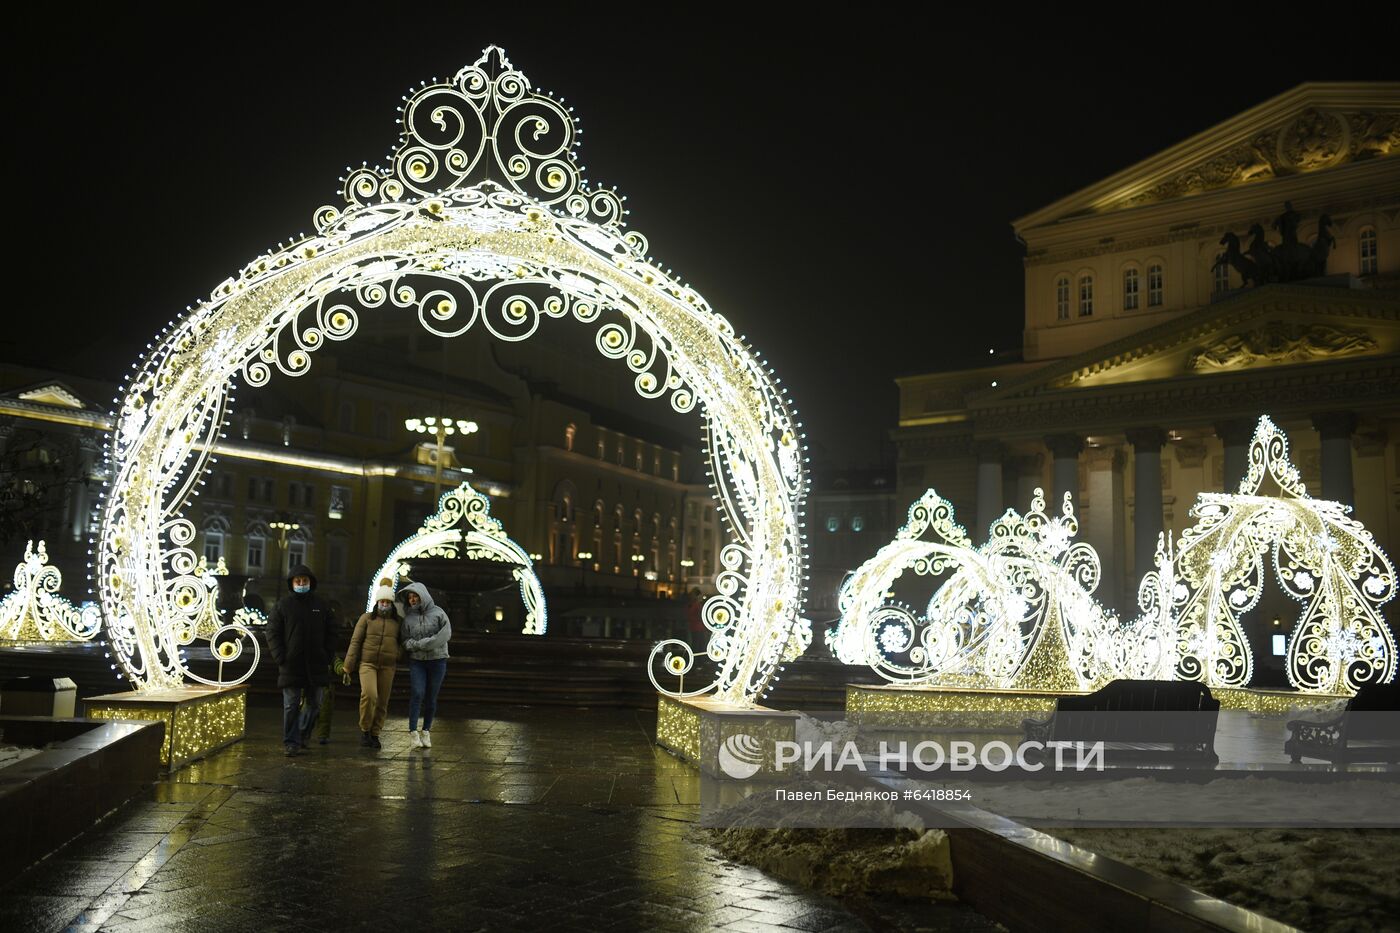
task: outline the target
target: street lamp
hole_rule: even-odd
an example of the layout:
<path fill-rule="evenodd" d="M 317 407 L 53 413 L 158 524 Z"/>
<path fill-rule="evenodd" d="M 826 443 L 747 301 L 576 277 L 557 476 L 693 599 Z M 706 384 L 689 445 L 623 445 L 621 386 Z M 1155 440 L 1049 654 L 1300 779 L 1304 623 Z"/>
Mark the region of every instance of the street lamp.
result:
<path fill-rule="evenodd" d="M 279 557 L 286 554 L 287 541 L 289 533 L 301 529 L 300 524 L 295 522 L 287 522 L 279 520 L 268 523 L 268 527 L 277 534 L 279 546 Z M 291 569 L 289 565 L 288 572 Z"/>
<path fill-rule="evenodd" d="M 408 431 L 435 437 L 436 442 L 434 488 L 434 501 L 437 501 L 441 493 L 442 462 L 446 437 L 458 434 L 466 435 L 476 433 L 480 427 L 475 421 L 446 419 L 434 417 L 407 418 L 404 423 Z"/>
<path fill-rule="evenodd" d="M 584 590 L 586 564 L 593 559 L 594 555 L 591 551 L 579 551 L 577 554 L 580 564 L 580 581 L 579 586 L 580 590 Z"/>

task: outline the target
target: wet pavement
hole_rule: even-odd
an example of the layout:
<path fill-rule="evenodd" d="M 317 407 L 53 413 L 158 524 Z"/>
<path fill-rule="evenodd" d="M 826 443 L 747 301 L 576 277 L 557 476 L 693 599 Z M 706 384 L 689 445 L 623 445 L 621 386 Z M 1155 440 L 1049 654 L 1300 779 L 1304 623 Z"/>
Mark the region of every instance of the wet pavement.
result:
<path fill-rule="evenodd" d="M 380 752 L 359 747 L 350 710 L 337 710 L 332 742 L 287 760 L 281 752 L 279 710 L 253 708 L 249 715 L 249 738 L 165 779 L 95 828 L 0 889 L 0 930 L 391 930 L 426 926 L 457 930 L 856 931 L 878 929 L 982 931 L 996 928 L 966 908 L 909 903 L 853 904 L 829 899 L 720 858 L 696 833 L 699 775 L 652 744 L 655 714 L 633 711 L 519 708 L 450 710 L 434 725 L 432 750 L 410 752 L 404 718 L 389 719 Z"/>

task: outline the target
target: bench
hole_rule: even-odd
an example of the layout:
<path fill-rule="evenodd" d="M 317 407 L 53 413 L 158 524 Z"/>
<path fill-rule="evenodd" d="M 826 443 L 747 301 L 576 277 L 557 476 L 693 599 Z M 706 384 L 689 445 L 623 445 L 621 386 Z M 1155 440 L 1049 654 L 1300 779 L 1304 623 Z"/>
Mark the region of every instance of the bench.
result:
<path fill-rule="evenodd" d="M 1217 763 L 1214 740 L 1220 705 L 1205 684 L 1191 681 L 1116 680 L 1090 694 L 1058 697 L 1055 710 L 1047 719 L 1024 719 L 1023 727 L 1027 741 L 1104 743 L 1106 752 L 1112 750 L 1116 757 L 1148 758 L 1159 757 Z"/>
<path fill-rule="evenodd" d="M 1324 720 L 1294 720 L 1287 723 L 1291 734 L 1283 747 L 1293 763 L 1299 763 L 1303 757 L 1316 758 L 1342 764 L 1350 762 L 1391 762 L 1400 760 L 1400 683 L 1395 683 L 1363 685 L 1338 715 Z"/>

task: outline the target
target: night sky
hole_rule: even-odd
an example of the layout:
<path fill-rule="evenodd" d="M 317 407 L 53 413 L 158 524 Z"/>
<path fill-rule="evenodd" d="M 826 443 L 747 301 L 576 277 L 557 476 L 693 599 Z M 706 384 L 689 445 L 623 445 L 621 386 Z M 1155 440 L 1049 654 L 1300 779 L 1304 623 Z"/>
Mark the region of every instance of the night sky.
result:
<path fill-rule="evenodd" d="M 1306 34 L 1238 39 L 1249 28 L 1211 16 L 1186 30 L 1123 22 L 1116 32 L 1094 33 L 1071 21 L 989 22 L 979 30 L 950 31 L 934 20 L 812 19 L 792 8 L 793 21 L 766 28 L 718 9 L 660 21 L 653 10 L 628 19 L 599 4 L 577 17 L 542 13 L 484 21 L 476 4 L 417 20 L 385 5 L 372 14 L 258 21 L 245 11 L 204 27 L 118 18 L 35 22 L 10 32 L 11 62 L 28 60 L 28 82 L 12 64 L 10 121 L 18 181 L 12 190 L 28 219 L 10 228 L 44 245 L 8 311 L 1 358 L 117 378 L 162 325 L 264 249 L 310 228 L 313 209 L 338 200 L 338 180 L 346 164 L 381 163 L 396 141 L 399 98 L 424 79 L 449 77 L 490 43 L 502 44 L 517 69 L 576 108 L 588 178 L 626 194 L 630 226 L 648 235 L 654 256 L 700 290 L 768 358 L 795 398 L 820 462 L 851 466 L 893 459 L 886 435 L 896 418 L 895 375 L 987 363 L 989 348 L 1017 349 L 1022 323 L 1022 254 L 1009 222 L 1307 80 L 1396 79 L 1378 29 L 1332 32 L 1325 56 L 1312 52 Z"/>

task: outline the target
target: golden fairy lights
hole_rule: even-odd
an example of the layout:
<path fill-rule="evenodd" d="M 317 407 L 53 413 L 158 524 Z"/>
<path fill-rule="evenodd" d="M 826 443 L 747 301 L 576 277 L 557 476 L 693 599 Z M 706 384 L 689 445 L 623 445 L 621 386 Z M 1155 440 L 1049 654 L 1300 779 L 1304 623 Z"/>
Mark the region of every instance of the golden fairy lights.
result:
<path fill-rule="evenodd" d="M 87 718 L 98 719 L 152 721 L 164 723 L 166 731 L 161 753 L 161 764 L 174 769 L 242 737 L 246 727 L 246 693 L 240 690 L 201 692 L 196 690 L 172 691 L 160 699 L 142 700 L 131 694 L 90 698 L 85 702 Z"/>
<path fill-rule="evenodd" d="M 622 196 L 588 186 L 575 162 L 576 125 L 566 108 L 530 84 L 494 46 L 448 82 L 425 85 L 404 105 L 402 138 L 386 169 L 361 168 L 345 178 L 345 204 L 316 211 L 316 233 L 258 257 L 159 335 L 119 397 L 109 452 L 112 480 L 105 501 L 94 569 L 110 644 L 124 674 L 140 689 L 171 688 L 194 676 L 186 662 L 185 635 L 199 631 L 194 527 L 182 514 L 222 433 L 234 381 L 262 385 L 275 373 L 304 375 L 317 348 L 354 335 L 362 312 L 413 316 L 431 333 L 451 338 L 478 326 L 501 340 L 526 340 L 543 321 L 569 318 L 595 328 L 598 351 L 629 366 L 639 395 L 666 399 L 680 413 L 701 405 L 713 488 L 733 539 L 723 552 L 723 569 L 702 615 L 711 633 L 706 653 L 715 668 L 696 689 L 748 706 L 770 685 L 778 665 L 799 655 L 810 642 L 810 626 L 799 617 L 805 572 L 801 519 L 807 483 L 800 427 L 777 379 L 730 325 L 696 291 L 648 258 L 647 239 L 623 228 Z M 665 644 L 653 652 L 652 677 L 668 655 L 694 660 L 687 645 Z M 215 634 L 257 648 L 251 631 L 238 620 Z"/>
<path fill-rule="evenodd" d="M 464 482 L 459 488 L 443 494 L 439 501 L 439 511 L 428 518 L 416 532 L 393 549 L 375 575 L 366 599 L 366 611 L 373 609 L 375 592 L 381 579 L 398 579 L 403 561 L 426 556 L 499 561 L 513 565 L 511 573 L 519 586 L 526 613 L 522 634 L 543 635 L 546 630 L 547 619 L 544 593 L 530 557 L 514 540 L 507 536 L 500 521 L 490 515 L 490 499 Z M 460 527 L 465 519 L 466 527 Z"/>
<path fill-rule="evenodd" d="M 102 618 L 96 605 L 88 604 L 78 607 L 58 594 L 62 584 L 62 573 L 49 563 L 45 542 L 41 539 L 36 546 L 33 541 L 27 542 L 22 560 L 15 568 L 13 579 L 14 589 L 0 601 L 0 642 L 66 642 L 91 640 L 99 630 Z"/>

